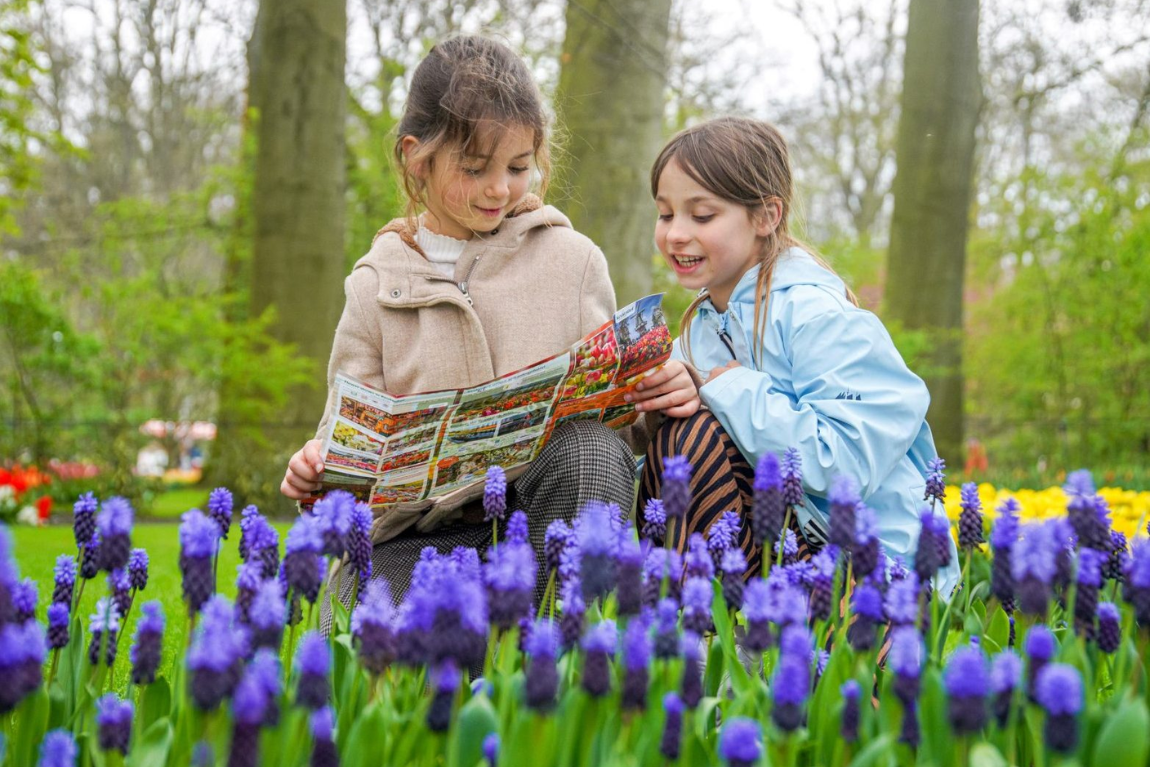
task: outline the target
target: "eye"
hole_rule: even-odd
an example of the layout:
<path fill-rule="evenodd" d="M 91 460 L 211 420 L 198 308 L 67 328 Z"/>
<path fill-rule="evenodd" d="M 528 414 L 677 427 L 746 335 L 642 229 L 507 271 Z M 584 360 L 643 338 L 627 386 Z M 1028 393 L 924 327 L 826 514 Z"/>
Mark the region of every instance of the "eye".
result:
<path fill-rule="evenodd" d="M 527 172 L 530 168 L 525 166 L 521 167 L 513 166 L 508 168 L 512 174 L 516 175 L 520 175 Z"/>
<path fill-rule="evenodd" d="M 661 221 L 668 222 L 673 218 L 673 214 L 664 214 L 660 213 L 657 218 Z"/>
<path fill-rule="evenodd" d="M 706 215 L 699 215 L 693 216 L 694 220 L 700 223 L 705 223 L 709 221 L 714 218 L 714 214 L 708 214 Z"/>

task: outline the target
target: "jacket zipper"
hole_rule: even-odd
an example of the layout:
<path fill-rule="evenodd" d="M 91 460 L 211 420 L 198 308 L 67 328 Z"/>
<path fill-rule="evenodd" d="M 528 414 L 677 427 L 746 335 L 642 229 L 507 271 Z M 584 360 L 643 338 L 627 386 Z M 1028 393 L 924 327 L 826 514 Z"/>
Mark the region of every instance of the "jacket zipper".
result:
<path fill-rule="evenodd" d="M 473 301 L 468 291 L 468 287 L 471 275 L 481 257 L 482 253 L 476 255 L 472 262 L 469 266 L 463 280 L 457 284 L 469 306 L 474 306 Z"/>

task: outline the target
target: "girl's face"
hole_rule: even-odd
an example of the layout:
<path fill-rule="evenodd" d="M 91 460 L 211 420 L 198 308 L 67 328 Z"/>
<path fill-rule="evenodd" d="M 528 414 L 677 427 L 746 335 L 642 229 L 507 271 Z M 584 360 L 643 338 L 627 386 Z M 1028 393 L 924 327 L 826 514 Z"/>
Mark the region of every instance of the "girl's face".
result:
<path fill-rule="evenodd" d="M 489 233 L 498 227 L 506 216 L 522 198 L 528 189 L 534 153 L 534 131 L 527 126 L 513 126 L 501 132 L 498 141 L 493 142 L 487 139 L 493 128 L 481 127 L 475 143 L 479 147 L 493 146 L 491 155 L 466 155 L 457 147 L 444 148 L 435 154 L 430 171 L 425 176 L 427 187 L 427 212 L 423 224 L 433 232 L 460 239 L 469 239 L 476 233 Z"/>
<path fill-rule="evenodd" d="M 762 214 L 754 215 L 744 206 L 720 198 L 693 180 L 673 158 L 659 177 L 656 203 L 659 213 L 655 236 L 657 246 L 683 286 L 691 290 L 708 289 L 712 302 L 719 311 L 725 311 L 732 291 L 742 276 L 758 262 L 763 239 L 779 224 L 774 206 L 768 206 Z"/>

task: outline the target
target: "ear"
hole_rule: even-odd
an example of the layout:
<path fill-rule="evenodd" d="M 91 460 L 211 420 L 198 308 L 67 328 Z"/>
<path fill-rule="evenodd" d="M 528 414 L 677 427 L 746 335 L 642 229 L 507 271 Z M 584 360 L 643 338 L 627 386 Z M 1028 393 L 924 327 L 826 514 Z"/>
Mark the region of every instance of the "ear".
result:
<path fill-rule="evenodd" d="M 761 237 L 766 237 L 773 233 L 779 226 L 782 220 L 782 201 L 777 197 L 770 197 L 754 215 L 753 219 L 755 224 L 756 234 Z"/>
<path fill-rule="evenodd" d="M 400 143 L 400 149 L 406 163 L 413 153 L 420 147 L 421 143 L 418 139 L 409 134 L 402 137 Z M 421 180 L 425 180 L 427 173 L 426 163 L 422 162 L 410 166 L 411 173 L 417 178 Z"/>

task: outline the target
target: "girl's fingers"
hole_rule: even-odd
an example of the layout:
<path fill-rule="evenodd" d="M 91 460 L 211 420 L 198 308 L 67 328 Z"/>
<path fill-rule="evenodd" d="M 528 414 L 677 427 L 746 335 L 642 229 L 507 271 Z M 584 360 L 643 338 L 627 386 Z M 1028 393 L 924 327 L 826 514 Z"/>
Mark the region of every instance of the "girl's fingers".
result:
<path fill-rule="evenodd" d="M 675 418 L 687 418 L 695 414 L 699 409 L 701 404 L 698 398 L 694 398 L 683 404 L 668 408 L 663 411 L 667 416 Z"/>

